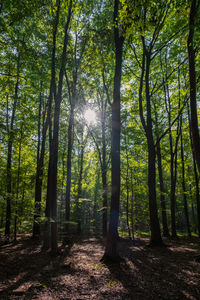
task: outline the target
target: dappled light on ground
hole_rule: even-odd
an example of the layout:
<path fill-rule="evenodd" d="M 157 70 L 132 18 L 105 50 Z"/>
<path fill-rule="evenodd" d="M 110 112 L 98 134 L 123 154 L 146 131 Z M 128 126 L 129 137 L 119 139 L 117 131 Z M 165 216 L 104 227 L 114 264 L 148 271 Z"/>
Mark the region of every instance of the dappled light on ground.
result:
<path fill-rule="evenodd" d="M 119 264 L 107 265 L 100 262 L 104 252 L 104 247 L 102 241 L 95 238 L 75 240 L 71 248 L 60 245 L 60 256 L 53 257 L 48 253 L 41 251 L 41 246 L 38 242 L 36 246 L 33 241 L 29 239 L 20 241 L 16 244 L 5 245 L 0 248 L 0 299 L 16 299 L 20 300 L 33 299 L 63 299 L 67 300 L 88 299 L 166 299 L 187 299 L 196 300 L 200 299 L 200 264 L 193 259 L 200 249 L 197 240 L 190 244 L 187 240 L 175 241 L 169 241 L 169 247 L 159 248 L 147 248 L 148 239 L 139 239 L 139 245 L 134 246 L 132 242 L 122 238 L 119 243 L 119 249 L 121 254 L 125 260 Z"/>

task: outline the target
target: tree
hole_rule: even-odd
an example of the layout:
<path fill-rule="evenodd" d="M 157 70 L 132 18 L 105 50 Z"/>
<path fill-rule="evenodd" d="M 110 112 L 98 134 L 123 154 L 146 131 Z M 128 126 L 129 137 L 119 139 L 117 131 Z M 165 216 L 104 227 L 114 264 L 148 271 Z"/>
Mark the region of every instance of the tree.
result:
<path fill-rule="evenodd" d="M 199 13 L 200 1 L 198 0 L 192 0 L 191 5 L 189 21 L 189 31 L 187 43 L 188 52 L 189 66 L 189 71 L 190 93 L 190 101 L 191 123 L 191 129 L 193 142 L 194 152 L 196 157 L 197 165 L 200 172 L 200 140 L 198 124 L 197 112 L 196 91 L 196 80 L 195 59 L 194 38 L 195 29 L 196 25 L 196 19 Z"/>
<path fill-rule="evenodd" d="M 68 34 L 69 28 L 72 12 L 72 0 L 69 1 L 67 21 L 65 27 L 64 36 L 63 47 L 60 65 L 60 69 L 58 83 L 58 87 L 56 92 L 54 95 L 54 117 L 52 134 L 53 134 L 51 143 L 50 144 L 49 170 L 48 175 L 47 202 L 49 202 L 50 208 L 50 215 L 52 219 L 51 224 L 51 248 L 52 252 L 57 252 L 57 173 L 58 151 L 58 145 L 59 125 L 60 109 L 62 98 L 63 81 L 65 69 L 68 38 Z M 59 11 L 60 0 L 58 3 L 58 9 Z"/>
<path fill-rule="evenodd" d="M 13 103 L 11 116 L 10 125 L 10 127 L 8 123 L 8 116 L 9 112 L 7 110 L 7 118 L 8 138 L 8 142 L 7 163 L 7 195 L 6 200 L 7 198 L 6 216 L 5 235 L 9 237 L 10 235 L 11 215 L 11 200 L 12 194 L 11 196 L 12 188 L 12 153 L 14 134 L 14 124 L 17 106 L 18 100 L 19 81 L 20 63 L 20 55 L 18 51 L 17 64 L 17 74 L 15 86 L 15 90 Z M 8 102 L 8 97 L 7 100 Z M 8 103 L 7 106 L 8 108 Z"/>
<path fill-rule="evenodd" d="M 122 62 L 123 49 L 124 37 L 120 35 L 118 18 L 119 10 L 119 0 L 115 0 L 114 5 L 114 13 L 113 17 L 114 27 L 115 53 L 115 66 L 114 87 L 113 92 L 112 115 L 112 125 L 111 148 L 111 183 L 112 187 L 111 196 L 111 202 L 109 222 L 109 227 L 107 236 L 105 253 L 103 259 L 119 260 L 119 256 L 117 252 L 118 226 L 119 211 L 120 195 L 120 86 L 121 82 Z"/>

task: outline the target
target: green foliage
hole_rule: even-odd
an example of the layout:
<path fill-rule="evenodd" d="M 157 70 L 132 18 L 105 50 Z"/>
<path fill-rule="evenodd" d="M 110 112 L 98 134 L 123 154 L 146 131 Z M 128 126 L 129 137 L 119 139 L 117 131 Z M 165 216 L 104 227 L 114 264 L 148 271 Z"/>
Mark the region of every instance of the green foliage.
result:
<path fill-rule="evenodd" d="M 149 80 L 151 97 L 154 141 L 165 132 L 169 126 L 169 109 L 171 121 L 175 120 L 180 111 L 180 107 L 184 106 L 182 113 L 182 121 L 186 190 L 190 219 L 196 225 L 196 193 L 186 100 L 189 96 L 187 49 L 188 22 L 190 5 L 189 1 L 120 0 L 119 25 L 120 33 L 125 37 L 121 92 L 121 180 L 120 233 L 127 235 L 127 208 L 129 223 L 138 234 L 144 235 L 144 230 L 148 231 L 149 215 L 147 182 L 148 166 L 147 143 L 145 133 L 140 118 L 138 95 L 140 83 L 143 47 L 141 36 L 145 39 L 147 50 L 152 46 L 150 76 Z M 63 87 L 63 97 L 61 106 L 57 184 L 58 220 L 60 228 L 65 224 L 65 203 L 68 150 L 67 146 L 71 95 L 76 94 L 75 121 L 73 132 L 71 200 L 71 226 L 77 227 L 77 214 L 79 214 L 84 232 L 100 232 L 103 212 L 110 208 L 111 178 L 110 158 L 111 144 L 111 120 L 112 108 L 113 86 L 115 66 L 113 24 L 113 1 L 73 1 L 73 17 L 70 24 L 69 40 L 67 48 L 66 76 Z M 12 231 L 15 217 L 17 217 L 18 232 L 31 232 L 34 213 L 34 193 L 37 155 L 39 109 L 39 100 L 42 95 L 40 144 L 42 140 L 43 120 L 46 116 L 51 76 L 51 65 L 53 26 L 56 13 L 57 1 L 39 0 L 6 1 L 1 6 L 0 38 L 0 156 L 0 231 L 5 225 L 7 185 L 7 154 L 9 137 L 13 132 L 12 163 L 12 199 L 11 203 L 12 213 Z M 170 145 L 168 132 L 161 140 L 162 163 L 166 206 L 167 217 L 170 221 Z M 58 80 L 63 41 L 64 28 L 67 18 L 69 1 L 61 1 L 60 18 L 58 28 L 55 63 L 55 76 Z M 181 177 L 182 171 L 181 167 L 180 144 L 178 144 L 176 197 L 177 203 L 177 221 L 179 230 L 186 230 L 183 212 L 183 194 Z M 103 206 L 101 164 L 99 156 L 102 152 L 102 115 L 105 117 L 106 160 L 108 192 L 108 207 Z M 45 204 L 48 172 L 49 144 L 47 140 L 45 150 L 41 213 L 37 220 L 40 225 L 45 223 Z M 200 67 L 199 51 L 200 31 L 200 17 L 196 20 L 194 41 L 196 52 L 196 69 L 198 74 Z M 82 116 L 86 106 L 92 108 L 97 114 L 97 122 L 93 127 L 84 123 Z M 9 131 L 15 98 L 18 71 L 18 95 L 13 131 Z M 160 189 L 159 178 L 157 173 L 157 201 L 159 216 L 161 221 Z M 174 148 L 177 135 L 177 120 L 171 128 L 172 143 Z M 142 89 L 144 117 L 146 120 L 145 84 Z M 84 145 L 82 177 L 80 181 L 81 149 Z M 197 85 L 197 100 L 199 100 L 199 79 Z M 19 168 L 19 150 L 21 144 L 20 166 Z M 180 88 L 177 79 L 180 72 Z M 81 183 L 81 193 L 78 195 Z M 166 98 L 168 92 L 168 103 Z M 76 88 L 74 84 L 76 78 Z"/>

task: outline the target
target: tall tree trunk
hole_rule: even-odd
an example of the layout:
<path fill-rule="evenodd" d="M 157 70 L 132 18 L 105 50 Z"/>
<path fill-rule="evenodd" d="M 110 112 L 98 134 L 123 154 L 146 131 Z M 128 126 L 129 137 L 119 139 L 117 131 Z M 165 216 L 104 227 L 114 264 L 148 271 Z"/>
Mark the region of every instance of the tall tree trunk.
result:
<path fill-rule="evenodd" d="M 114 5 L 114 29 L 115 51 L 115 68 L 113 97 L 112 112 L 112 126 L 111 149 L 111 184 L 112 188 L 111 193 L 111 203 L 109 223 L 109 227 L 107 236 L 105 253 L 103 258 L 105 259 L 118 260 L 119 258 L 117 250 L 118 228 L 119 211 L 120 195 L 120 88 L 121 82 L 122 62 L 123 46 L 124 38 L 119 36 L 118 20 L 118 16 L 119 0 L 115 0 Z"/>
<path fill-rule="evenodd" d="M 106 153 L 106 149 L 105 130 L 105 111 L 102 111 L 102 117 L 101 121 L 102 129 L 102 164 L 101 168 L 102 174 L 103 194 L 103 237 L 106 237 L 107 235 L 107 196 L 107 189 L 108 191 L 107 182 L 107 172 Z"/>
<path fill-rule="evenodd" d="M 171 230 L 172 238 L 177 238 L 176 223 L 176 189 L 177 169 L 177 155 L 178 145 L 180 134 L 179 127 L 180 123 L 179 119 L 180 115 L 177 121 L 176 136 L 175 144 L 173 147 L 173 142 L 171 126 L 171 105 L 168 84 L 164 84 L 165 105 L 168 116 L 169 133 L 170 153 L 170 200 L 171 220 Z M 179 85 L 179 101 L 178 108 L 180 111 L 180 82 Z M 166 65 L 167 63 L 167 58 L 165 57 Z"/>
<path fill-rule="evenodd" d="M 146 134 L 148 150 L 148 194 L 149 202 L 150 224 L 150 229 L 151 233 L 150 244 L 152 246 L 163 245 L 161 234 L 159 221 L 158 216 L 156 197 L 156 165 L 155 167 L 156 159 L 156 153 L 154 144 L 153 129 L 152 121 L 151 104 L 151 97 L 149 87 L 149 79 L 151 59 L 152 42 L 149 51 L 146 45 L 144 36 L 142 36 L 143 52 L 142 64 L 142 68 L 140 80 L 139 95 L 139 110 L 141 122 Z M 146 106 L 147 120 L 145 121 L 143 110 L 142 96 L 144 77 L 145 75 L 145 86 Z"/>
<path fill-rule="evenodd" d="M 126 218 L 127 226 L 129 237 L 130 240 L 131 238 L 131 234 L 129 222 L 129 164 L 128 147 L 128 142 L 126 136 L 125 137 L 126 153 Z M 127 125 L 126 126 L 127 128 Z"/>
<path fill-rule="evenodd" d="M 131 228 L 132 238 L 133 242 L 135 238 L 134 235 L 134 224 L 133 220 L 134 216 L 134 199 L 133 184 L 133 172 L 132 167 L 130 171 L 131 171 Z"/>
<path fill-rule="evenodd" d="M 15 207 L 15 211 L 14 228 L 14 241 L 16 241 L 17 237 L 17 228 L 18 212 L 18 208 L 19 192 L 20 177 L 21 165 L 21 152 L 23 136 L 23 120 L 21 124 L 20 137 L 19 149 L 18 156 L 18 162 L 17 179 L 16 196 Z"/>
<path fill-rule="evenodd" d="M 194 155 L 193 156 L 194 171 L 195 177 L 196 193 L 196 198 L 197 214 L 197 218 L 198 234 L 198 235 L 200 239 L 200 197 L 199 192 L 200 194 L 199 183 L 199 178 L 197 169 L 196 165 L 196 161 Z"/>
<path fill-rule="evenodd" d="M 158 169 L 159 178 L 160 190 L 160 198 L 162 214 L 162 219 L 163 231 L 163 235 L 164 237 L 168 237 L 170 236 L 167 222 L 166 207 L 164 192 L 165 193 L 163 178 L 162 161 L 161 151 L 160 146 L 160 142 L 161 141 L 157 140 L 157 151 Z"/>
<path fill-rule="evenodd" d="M 156 142 L 157 148 L 156 148 L 158 167 L 159 180 L 160 188 L 160 199 L 162 214 L 163 235 L 165 237 L 169 237 L 169 231 L 167 222 L 166 207 L 164 192 L 165 193 L 163 178 L 162 162 L 162 158 L 160 144 L 158 128 L 158 119 L 156 107 L 155 105 L 155 120 L 156 132 L 157 144 Z"/>
<path fill-rule="evenodd" d="M 68 229 L 68 223 L 70 219 L 70 205 L 71 187 L 71 167 L 72 155 L 73 139 L 73 135 L 74 117 L 74 110 L 75 106 L 73 102 L 71 105 L 71 106 L 69 122 L 68 131 L 68 145 L 67 164 L 67 179 L 66 188 L 65 205 L 66 203 L 65 210 L 65 219 L 66 223 L 65 230 L 66 232 Z"/>
<path fill-rule="evenodd" d="M 181 118 L 181 136 L 181 154 L 182 170 L 182 184 L 183 192 L 184 206 L 184 210 L 186 225 L 189 238 L 190 236 L 191 238 L 191 232 L 189 219 L 188 206 L 186 194 L 185 177 L 185 170 L 184 153 L 183 143 L 182 128 L 182 116 Z"/>
<path fill-rule="evenodd" d="M 45 145 L 47 129 L 49 128 L 49 146 L 50 150 L 49 157 L 48 171 L 47 190 L 46 202 L 45 213 L 46 220 L 44 226 L 43 248 L 47 250 L 50 246 L 50 197 L 49 193 L 51 193 L 50 188 L 51 180 L 50 182 L 51 166 L 51 154 L 52 132 L 52 123 L 51 119 L 52 107 L 53 98 L 56 94 L 56 71 L 55 67 L 56 51 L 56 42 L 58 25 L 59 21 L 60 7 L 60 0 L 58 0 L 57 4 L 57 8 L 56 15 L 53 25 L 53 40 L 52 49 L 51 70 L 51 74 L 50 91 L 48 101 L 47 115 L 44 127 L 43 128 L 43 138 L 41 148 L 40 160 L 39 160 L 36 178 L 37 181 L 35 189 L 35 201 L 40 202 L 41 200 L 42 182 L 43 170 L 45 150 Z"/>
<path fill-rule="evenodd" d="M 60 110 L 62 98 L 63 79 L 65 70 L 66 60 L 66 54 L 68 39 L 68 34 L 69 26 L 71 18 L 72 10 L 72 0 L 70 0 L 68 11 L 68 16 L 67 21 L 65 27 L 65 33 L 61 61 L 61 65 L 59 74 L 58 89 L 57 93 L 54 98 L 55 100 L 54 114 L 53 133 L 53 137 L 50 149 L 50 168 L 49 177 L 50 175 L 49 182 L 49 191 L 47 195 L 49 198 L 51 218 L 52 219 L 51 224 L 51 249 L 52 253 L 57 253 L 57 172 L 58 152 L 58 148 L 59 126 Z"/>
<path fill-rule="evenodd" d="M 68 130 L 68 142 L 67 163 L 67 179 L 66 186 L 65 205 L 65 220 L 66 224 L 64 228 L 65 231 L 68 231 L 68 223 L 70 220 L 70 216 L 71 186 L 71 172 L 72 156 L 73 142 L 74 138 L 73 134 L 74 124 L 74 112 L 77 101 L 77 84 L 78 70 L 77 49 L 77 41 L 78 37 L 76 33 L 75 45 L 74 49 L 75 55 L 74 59 L 75 63 L 75 67 L 73 71 L 73 76 L 72 89 L 70 89 L 70 86 L 68 80 L 67 74 L 65 71 L 65 75 L 68 88 L 69 96 L 70 108 L 70 112 Z"/>
<path fill-rule="evenodd" d="M 182 115 L 181 117 L 181 129 L 180 127 L 181 134 L 180 132 L 181 140 L 181 154 L 182 170 L 182 185 L 183 191 L 184 207 L 184 211 L 186 224 L 188 235 L 190 238 L 191 236 L 191 232 L 189 219 L 188 206 L 186 194 L 185 177 L 185 170 L 184 153 L 183 143 L 182 128 Z"/>
<path fill-rule="evenodd" d="M 189 33 L 187 43 L 188 52 L 189 66 L 189 70 L 190 92 L 190 98 L 191 128 L 192 136 L 194 151 L 198 168 L 200 173 L 200 140 L 198 124 L 197 108 L 196 95 L 196 80 L 195 59 L 195 52 L 193 40 L 194 40 L 195 24 L 197 13 L 200 6 L 200 1 L 198 0 L 192 0 L 190 12 L 189 25 Z"/>
<path fill-rule="evenodd" d="M 77 229 L 77 233 L 80 234 L 81 232 L 81 211 L 79 199 L 81 198 L 82 192 L 82 187 L 83 169 L 84 153 L 85 145 L 86 141 L 84 141 L 83 136 L 84 133 L 82 131 L 82 135 L 80 149 L 80 164 L 79 171 L 78 182 L 78 186 L 77 195 L 75 201 L 76 209 L 76 213 Z"/>
<path fill-rule="evenodd" d="M 157 210 L 156 193 L 156 170 L 155 165 L 156 159 L 156 155 L 154 143 L 153 132 L 152 122 L 151 109 L 151 103 L 149 87 L 150 60 L 151 55 L 150 53 L 146 51 L 145 56 L 146 54 L 146 65 L 145 82 L 145 86 L 147 110 L 147 120 L 146 133 L 148 149 L 148 183 L 149 199 L 150 221 L 151 237 L 150 241 L 150 245 L 154 246 L 157 245 L 161 245 L 163 244 L 161 236 L 160 227 Z"/>
<path fill-rule="evenodd" d="M 33 238 L 40 235 L 40 226 L 38 221 L 37 218 L 40 217 L 41 209 L 41 201 L 42 183 L 43 172 L 42 171 L 43 167 L 44 155 L 43 155 L 41 160 L 40 156 L 40 152 L 41 136 L 41 120 L 42 100 L 42 95 L 40 90 L 39 108 L 38 115 L 38 134 L 37 153 L 37 168 L 36 173 L 35 192 L 35 210 L 34 215 L 33 234 Z M 46 139 L 46 133 L 45 131 L 45 136 L 43 136 L 43 139 Z M 43 152 L 44 154 L 44 150 L 42 148 Z"/>
<path fill-rule="evenodd" d="M 180 135 L 179 126 L 179 122 L 178 120 L 176 137 L 174 149 L 174 152 L 172 147 L 171 154 L 171 193 L 170 197 L 171 205 L 171 222 L 172 238 L 177 238 L 176 223 L 176 191 L 177 173 L 177 160 L 178 144 Z M 170 129 L 170 135 L 172 140 L 172 138 L 171 131 Z"/>
<path fill-rule="evenodd" d="M 17 77 L 15 87 L 14 101 L 13 104 L 11 118 L 10 124 L 10 128 L 8 128 L 8 143 L 7 162 L 7 187 L 6 206 L 6 218 L 5 231 L 5 235 L 9 237 L 10 235 L 11 215 L 11 208 L 12 180 L 11 167 L 12 169 L 12 151 L 14 135 L 14 124 L 16 111 L 18 99 L 19 79 L 20 60 L 20 56 L 18 52 L 17 67 Z"/>
<path fill-rule="evenodd" d="M 196 158 L 195 156 L 193 142 L 192 137 L 191 122 L 190 118 L 189 105 L 188 107 L 188 111 L 189 129 L 190 138 L 192 153 L 193 161 L 194 173 L 195 177 L 196 195 L 197 213 L 197 219 L 198 233 L 200 239 L 200 197 L 199 180 L 199 176 L 197 168 Z"/>
<path fill-rule="evenodd" d="M 98 161 L 97 163 L 97 167 L 96 165 L 97 170 L 96 179 L 94 190 L 94 202 L 93 211 L 94 227 L 94 231 L 97 236 L 98 233 L 98 216 L 97 212 L 98 204 L 98 191 L 100 176 L 100 171 L 98 167 Z"/>

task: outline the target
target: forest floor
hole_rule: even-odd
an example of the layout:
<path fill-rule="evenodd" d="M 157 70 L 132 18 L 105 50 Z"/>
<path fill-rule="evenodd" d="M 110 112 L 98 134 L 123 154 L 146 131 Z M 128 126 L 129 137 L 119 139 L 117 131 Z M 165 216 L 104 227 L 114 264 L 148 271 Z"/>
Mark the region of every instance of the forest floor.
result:
<path fill-rule="evenodd" d="M 117 264 L 107 265 L 100 262 L 104 252 L 103 242 L 96 238 L 81 238 L 72 245 L 60 248 L 61 254 L 53 258 L 48 252 L 41 251 L 41 244 L 34 241 L 27 237 L 23 237 L 15 243 L 0 246 L 0 300 L 9 299 L 26 300 L 31 299 L 52 300 L 57 299 L 61 300 L 104 299 L 122 299 L 126 300 L 133 299 L 137 300 L 156 299 L 183 299 L 200 300 L 200 263 L 194 259 L 200 252 L 200 244 L 197 238 L 188 239 L 183 237 L 177 241 L 167 241 L 169 247 L 161 248 L 162 247 L 151 248 L 147 247 L 148 240 L 144 238 L 139 238 L 136 245 L 127 239 L 120 239 L 119 244 L 119 251 L 124 261 Z"/>

